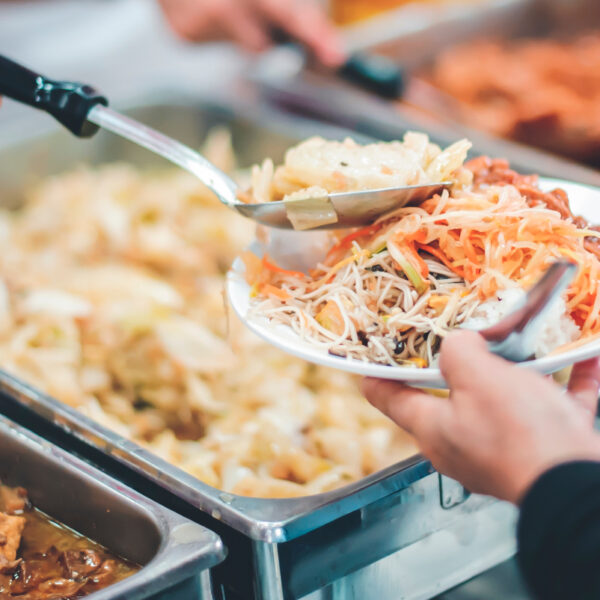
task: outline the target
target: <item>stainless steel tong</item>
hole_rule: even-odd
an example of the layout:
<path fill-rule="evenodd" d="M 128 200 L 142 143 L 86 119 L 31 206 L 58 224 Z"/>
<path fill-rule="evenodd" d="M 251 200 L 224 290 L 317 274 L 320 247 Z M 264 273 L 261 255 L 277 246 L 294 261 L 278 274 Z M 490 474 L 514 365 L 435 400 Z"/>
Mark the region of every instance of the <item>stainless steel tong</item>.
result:
<path fill-rule="evenodd" d="M 554 303 L 567 288 L 573 279 L 577 271 L 577 265 L 566 261 L 557 261 L 551 265 L 539 281 L 529 290 L 522 305 L 494 325 L 479 331 L 482 336 L 488 343 L 490 351 L 510 361 L 519 362 L 526 360 L 534 354 L 536 343 L 546 318 Z"/>

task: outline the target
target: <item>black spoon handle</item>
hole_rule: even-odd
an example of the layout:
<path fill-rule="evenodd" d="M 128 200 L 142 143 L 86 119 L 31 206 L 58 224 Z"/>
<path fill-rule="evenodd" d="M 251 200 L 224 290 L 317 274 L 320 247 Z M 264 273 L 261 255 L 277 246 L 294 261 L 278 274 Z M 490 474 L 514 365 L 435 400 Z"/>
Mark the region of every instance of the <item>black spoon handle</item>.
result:
<path fill-rule="evenodd" d="M 44 111 L 48 113 L 78 137 L 90 137 L 98 130 L 97 126 L 87 121 L 87 116 L 92 108 L 99 104 L 108 106 L 108 100 L 90 86 L 74 82 L 52 80 L 28 69 L 1 55 L 0 56 L 0 95 L 4 96 Z"/>

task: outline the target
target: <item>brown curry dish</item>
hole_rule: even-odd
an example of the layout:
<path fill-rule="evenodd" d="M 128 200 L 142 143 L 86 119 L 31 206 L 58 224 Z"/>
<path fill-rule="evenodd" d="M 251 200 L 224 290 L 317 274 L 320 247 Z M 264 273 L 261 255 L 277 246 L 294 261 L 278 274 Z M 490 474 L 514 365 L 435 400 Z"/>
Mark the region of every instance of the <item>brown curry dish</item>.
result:
<path fill-rule="evenodd" d="M 25 488 L 0 485 L 0 600 L 75 600 L 113 584 L 137 572 L 140 567 L 114 555 L 103 547 L 59 523 L 31 505 Z"/>

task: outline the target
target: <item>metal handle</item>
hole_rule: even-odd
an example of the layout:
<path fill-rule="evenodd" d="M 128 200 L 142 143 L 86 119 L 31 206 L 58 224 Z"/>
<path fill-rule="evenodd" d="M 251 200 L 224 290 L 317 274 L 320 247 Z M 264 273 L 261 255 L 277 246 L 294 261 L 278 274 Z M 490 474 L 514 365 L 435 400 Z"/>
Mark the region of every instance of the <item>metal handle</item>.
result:
<path fill-rule="evenodd" d="M 26 68 L 5 57 L 0 54 L 0 94 L 48 113 L 78 137 L 89 137 L 99 130 L 97 126 L 87 121 L 87 115 L 92 108 L 99 104 L 108 106 L 108 100 L 100 94 L 91 86 L 74 82 L 52 80 Z"/>
<path fill-rule="evenodd" d="M 338 70 L 340 76 L 372 93 L 387 99 L 395 99 L 400 97 L 404 90 L 404 75 L 402 69 L 389 58 L 371 53 L 358 52 L 351 55 L 347 62 Z"/>
<path fill-rule="evenodd" d="M 384 98 L 391 99 L 399 98 L 404 90 L 405 77 L 402 68 L 395 62 L 385 56 L 363 51 L 352 53 L 343 65 L 336 70 L 336 74 L 347 81 L 364 89 L 369 92 Z M 270 31 L 271 38 L 275 44 L 300 46 L 307 51 L 298 41 L 286 31 L 274 26 Z"/>
<path fill-rule="evenodd" d="M 230 207 L 235 207 L 240 203 L 237 199 L 237 184 L 228 176 L 202 156 L 187 146 L 157 131 L 121 114 L 103 106 L 94 106 L 87 116 L 89 121 L 105 129 L 123 137 L 149 150 L 178 165 L 194 175 L 213 191 L 222 202 Z"/>

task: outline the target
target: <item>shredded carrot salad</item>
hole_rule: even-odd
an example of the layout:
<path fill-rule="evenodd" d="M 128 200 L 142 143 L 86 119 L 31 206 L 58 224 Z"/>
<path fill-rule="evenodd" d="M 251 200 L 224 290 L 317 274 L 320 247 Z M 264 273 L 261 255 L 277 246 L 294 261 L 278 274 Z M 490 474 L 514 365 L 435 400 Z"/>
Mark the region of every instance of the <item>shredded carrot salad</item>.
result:
<path fill-rule="evenodd" d="M 581 218 L 572 218 L 564 192 L 557 191 L 547 194 L 540 190 L 535 177 L 515 175 L 503 162 L 499 173 L 499 164 L 486 158 L 466 165 L 474 171 L 473 183 L 433 197 L 419 205 L 402 208 L 369 227 L 353 231 L 335 240 L 325 259 L 307 274 L 283 270 L 266 257 L 261 260 L 250 254 L 245 255 L 247 279 L 256 297 L 252 312 L 289 325 L 302 337 L 336 355 L 385 364 L 423 367 L 433 362 L 442 337 L 452 328 L 469 324 L 484 308 L 500 302 L 506 290 L 526 290 L 537 281 L 553 261 L 566 258 L 580 266 L 576 278 L 565 294 L 561 314 L 568 322 L 569 336 L 555 336 L 557 346 L 600 332 L 600 295 L 598 291 L 600 263 L 590 244 L 594 244 L 600 233 L 589 228 Z M 562 210 L 556 208 L 560 199 Z"/>

